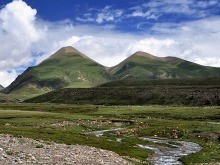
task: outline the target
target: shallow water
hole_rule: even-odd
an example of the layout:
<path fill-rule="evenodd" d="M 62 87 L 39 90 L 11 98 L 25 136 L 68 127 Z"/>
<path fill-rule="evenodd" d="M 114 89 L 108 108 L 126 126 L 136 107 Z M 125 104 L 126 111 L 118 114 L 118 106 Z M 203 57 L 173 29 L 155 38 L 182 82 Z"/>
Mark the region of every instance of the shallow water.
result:
<path fill-rule="evenodd" d="M 183 163 L 178 160 L 182 157 L 194 153 L 199 152 L 202 148 L 199 144 L 191 142 L 182 141 L 171 139 L 156 138 L 146 137 L 141 137 L 140 139 L 144 141 L 147 141 L 155 143 L 155 145 L 148 145 L 136 144 L 139 148 L 144 149 L 150 150 L 154 152 L 154 154 L 148 158 L 147 158 L 150 163 L 156 165 L 183 165 L 181 164 Z M 106 132 L 114 132 L 126 129 L 124 128 L 117 128 L 115 129 L 103 130 L 88 132 L 88 134 L 93 134 L 97 136 L 97 137 L 102 136 Z M 118 142 L 123 143 L 123 137 L 121 138 L 116 138 L 117 143 Z"/>
<path fill-rule="evenodd" d="M 180 157 L 186 156 L 193 153 L 199 152 L 202 148 L 199 144 L 191 142 L 181 141 L 170 139 L 163 139 L 153 138 L 149 138 L 143 137 L 145 138 L 139 138 L 145 141 L 149 141 L 155 143 L 165 144 L 168 146 L 150 145 L 142 145 L 138 144 L 139 147 L 143 149 L 146 149 L 154 151 L 155 154 L 148 158 L 148 161 L 153 164 L 158 165 L 179 165 L 183 164 L 179 161 L 178 161 Z"/>

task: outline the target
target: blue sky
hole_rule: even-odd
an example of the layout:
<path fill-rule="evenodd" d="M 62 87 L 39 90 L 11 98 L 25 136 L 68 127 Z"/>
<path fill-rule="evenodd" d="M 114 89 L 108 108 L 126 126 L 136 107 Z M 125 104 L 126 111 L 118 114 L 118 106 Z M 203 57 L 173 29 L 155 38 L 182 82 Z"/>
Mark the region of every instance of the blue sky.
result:
<path fill-rule="evenodd" d="M 220 0 L 214 0 L 135 0 L 69 0 L 0 0 L 0 7 L 0 84 L 7 86 L 20 74 L 29 66 L 36 65 L 48 57 L 60 48 L 64 46 L 73 46 L 91 58 L 104 65 L 109 66 L 115 65 L 123 60 L 136 51 L 144 51 L 157 56 L 174 56 L 205 65 L 220 67 Z"/>
<path fill-rule="evenodd" d="M 73 21 L 74 24 L 89 24 L 102 26 L 105 25 L 111 25 L 115 27 L 115 29 L 125 32 L 138 32 L 143 31 L 147 29 L 151 30 L 150 28 L 156 23 L 179 23 L 189 21 L 198 20 L 203 18 L 207 18 L 213 16 L 220 16 L 220 6 L 218 0 L 178 0 L 174 1 L 170 0 L 138 0 L 134 1 L 130 0 L 97 0 L 55 0 L 23 0 L 28 5 L 37 10 L 37 17 L 41 19 L 53 22 L 57 21 L 61 21 L 67 19 Z M 4 7 L 3 6 L 11 2 L 11 0 L 3 0 L 0 2 L 0 6 Z"/>

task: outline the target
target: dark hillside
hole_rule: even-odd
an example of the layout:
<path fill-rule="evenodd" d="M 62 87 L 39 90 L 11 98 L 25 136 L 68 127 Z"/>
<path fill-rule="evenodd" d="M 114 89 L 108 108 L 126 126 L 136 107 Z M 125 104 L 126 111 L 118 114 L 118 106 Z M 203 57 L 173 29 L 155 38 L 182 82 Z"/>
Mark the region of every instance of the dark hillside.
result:
<path fill-rule="evenodd" d="M 76 89 L 65 89 L 54 91 L 48 93 L 25 101 L 31 103 L 55 103 L 78 104 L 84 104 L 107 105 L 167 105 L 176 105 L 197 106 L 220 105 L 220 88 L 202 86 L 204 87 L 176 87 L 166 86 L 164 87 L 147 87 L 143 88 L 135 87 L 127 88 L 123 87 L 115 88 L 98 88 Z"/>
<path fill-rule="evenodd" d="M 220 77 L 215 77 L 211 78 L 185 78 L 167 79 L 153 79 L 135 80 L 118 80 L 109 82 L 99 85 L 99 87 L 136 87 L 155 86 L 219 86 L 220 88 Z"/>

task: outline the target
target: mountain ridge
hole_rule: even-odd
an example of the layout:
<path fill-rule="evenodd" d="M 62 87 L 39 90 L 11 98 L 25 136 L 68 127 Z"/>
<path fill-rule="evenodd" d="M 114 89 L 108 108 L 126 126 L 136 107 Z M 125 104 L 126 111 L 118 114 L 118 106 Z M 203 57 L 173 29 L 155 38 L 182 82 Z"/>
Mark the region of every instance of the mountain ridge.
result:
<path fill-rule="evenodd" d="M 110 74 L 117 79 L 144 79 L 149 78 L 147 79 L 151 79 L 178 78 L 191 78 L 214 77 L 219 77 L 220 75 L 220 68 L 211 67 L 207 66 L 203 66 L 183 59 L 175 57 L 170 56 L 164 57 L 160 57 L 154 56 L 148 53 L 138 51 L 117 65 L 109 69 Z"/>
<path fill-rule="evenodd" d="M 220 68 L 210 67 L 200 65 L 175 57 L 168 56 L 166 57 L 157 57 L 145 52 L 139 51 L 136 52 L 117 65 L 112 67 L 106 67 L 91 59 L 73 47 L 68 46 L 60 49 L 38 65 L 33 67 L 30 67 L 20 75 L 9 86 L 1 91 L 6 94 L 12 93 L 16 94 L 29 95 L 30 93 L 34 93 L 34 95 L 39 95 L 52 90 L 56 90 L 67 87 L 72 88 L 84 88 L 93 87 L 109 81 L 128 79 L 156 79 L 179 78 L 195 78 L 216 77 L 220 77 Z"/>
<path fill-rule="evenodd" d="M 165 61 L 169 61 L 177 59 L 179 59 L 179 58 L 171 56 L 162 57 L 158 57 L 153 55 L 146 52 L 140 51 L 138 51 L 136 52 L 127 58 L 138 56 L 140 57 L 144 57 L 154 60 Z"/>

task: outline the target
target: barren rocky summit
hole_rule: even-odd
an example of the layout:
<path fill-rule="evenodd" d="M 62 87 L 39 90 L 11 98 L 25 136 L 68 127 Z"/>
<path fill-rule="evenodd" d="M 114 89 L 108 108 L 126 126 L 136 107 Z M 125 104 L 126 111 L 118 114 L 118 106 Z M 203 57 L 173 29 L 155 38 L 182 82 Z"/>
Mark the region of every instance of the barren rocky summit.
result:
<path fill-rule="evenodd" d="M 117 154 L 113 152 L 92 147 L 77 145 L 69 145 L 46 142 L 41 140 L 37 140 L 26 138 L 20 138 L 14 137 L 10 135 L 6 135 L 0 134 L 0 165 L 17 164 L 40 164 L 44 165 L 59 164 L 59 165 L 63 164 L 68 165 L 66 164 L 89 165 L 103 165 L 101 164 L 110 165 L 128 165 L 132 163 L 130 163 L 122 158 Z"/>

